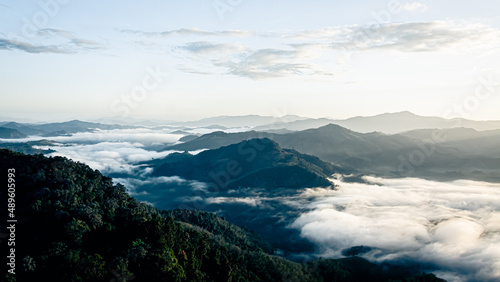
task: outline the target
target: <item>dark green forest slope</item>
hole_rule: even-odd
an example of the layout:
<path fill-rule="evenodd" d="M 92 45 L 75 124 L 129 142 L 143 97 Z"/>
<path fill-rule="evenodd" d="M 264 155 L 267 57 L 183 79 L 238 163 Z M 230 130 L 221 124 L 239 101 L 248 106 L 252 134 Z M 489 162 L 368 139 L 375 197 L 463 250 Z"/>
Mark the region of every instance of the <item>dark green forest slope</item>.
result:
<path fill-rule="evenodd" d="M 155 160 L 151 163 L 155 168 L 153 175 L 158 176 L 179 176 L 185 178 L 209 183 L 217 190 L 226 190 L 230 188 L 247 187 L 282 188 L 328 187 L 333 185 L 327 178 L 336 172 L 346 172 L 342 168 L 322 161 L 316 157 L 303 154 L 291 149 L 283 149 L 275 142 L 267 138 L 260 139 L 256 138 L 216 149 L 204 151 L 194 156 L 187 153 L 174 153 L 161 160 Z"/>
<path fill-rule="evenodd" d="M 376 265 L 360 258 L 354 257 L 338 260 L 320 260 L 303 263 L 292 262 L 269 254 L 270 248 L 255 235 L 231 224 L 214 215 L 203 212 L 177 210 L 164 212 L 140 202 L 129 196 L 122 185 L 114 185 L 111 179 L 81 163 L 77 163 L 61 157 L 47 158 L 40 155 L 31 156 L 0 149 L 0 169 L 2 183 L 7 184 L 7 169 L 15 168 L 16 206 L 14 211 L 16 220 L 15 275 L 3 274 L 2 281 L 231 281 L 385 281 L 389 279 L 403 279 L 414 274 L 408 269 Z M 1 215 L 7 215 L 7 188 L 0 191 Z M 431 274 L 410 278 L 404 281 L 440 281 Z M 2 254 L 7 254 L 5 237 L 2 237 Z M 0 225 L 3 235 L 7 232 L 4 220 Z"/>

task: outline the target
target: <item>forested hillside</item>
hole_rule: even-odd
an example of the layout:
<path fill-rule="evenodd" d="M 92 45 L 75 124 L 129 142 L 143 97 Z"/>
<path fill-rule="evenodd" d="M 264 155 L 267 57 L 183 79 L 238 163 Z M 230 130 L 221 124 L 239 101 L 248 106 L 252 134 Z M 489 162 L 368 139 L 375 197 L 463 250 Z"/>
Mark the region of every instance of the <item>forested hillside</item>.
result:
<path fill-rule="evenodd" d="M 267 253 L 270 249 L 268 244 L 249 232 L 235 226 L 212 214 L 177 210 L 164 213 L 129 196 L 122 185 L 114 185 L 111 179 L 81 163 L 77 163 L 61 157 L 47 158 L 40 155 L 31 156 L 0 149 L 0 168 L 3 183 L 7 183 L 7 169 L 15 169 L 16 207 L 14 213 L 16 218 L 15 275 L 5 274 L 3 281 L 230 281 L 384 281 L 388 279 L 402 279 L 414 274 L 410 269 L 377 265 L 356 257 L 339 260 L 320 260 L 303 263 L 292 262 Z M 438 281 L 433 274 L 410 278 L 408 281 Z M 0 197 L 1 203 L 6 203 L 7 191 L 2 188 Z M 7 215 L 7 205 L 3 204 L 0 212 Z M 1 227 L 1 233 L 7 232 L 4 220 Z M 2 241 L 3 249 L 7 245 Z"/>
<path fill-rule="evenodd" d="M 283 149 L 275 142 L 267 138 L 260 139 L 256 138 L 216 149 L 204 151 L 196 155 L 191 155 L 187 153 L 182 154 L 178 153 L 169 155 L 161 161 L 159 166 L 155 166 L 159 161 L 153 161 L 154 176 L 180 176 L 186 179 L 191 179 L 209 183 L 217 190 L 226 190 L 230 188 L 249 187 L 282 188 L 327 187 L 334 185 L 327 179 L 335 172 L 345 172 L 342 168 L 322 161 L 316 157 L 303 154 L 291 149 Z"/>

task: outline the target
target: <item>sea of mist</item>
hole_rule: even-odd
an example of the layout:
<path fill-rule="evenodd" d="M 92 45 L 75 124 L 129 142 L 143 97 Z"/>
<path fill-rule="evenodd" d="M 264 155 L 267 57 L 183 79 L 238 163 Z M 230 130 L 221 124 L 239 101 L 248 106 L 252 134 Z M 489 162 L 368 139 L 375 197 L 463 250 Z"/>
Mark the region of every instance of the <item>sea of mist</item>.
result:
<path fill-rule="evenodd" d="M 307 254 L 299 254 L 305 257 L 342 258 L 345 250 L 355 246 L 368 247 L 360 255 L 372 261 L 416 265 L 449 281 L 498 281 L 500 277 L 500 184 L 463 180 L 448 182 L 439 182 L 415 178 L 388 179 L 370 176 L 365 177 L 366 183 L 343 183 L 340 178 L 331 180 L 340 186 L 335 189 L 309 188 L 292 192 L 280 193 L 256 189 L 243 189 L 239 191 L 209 192 L 203 183 L 187 180 L 177 177 L 149 177 L 151 169 L 145 168 L 141 162 L 164 157 L 174 151 L 157 151 L 150 148 L 176 143 L 182 135 L 173 134 L 168 130 L 135 129 L 102 131 L 50 138 L 60 144 L 48 147 L 56 151 L 49 156 L 63 156 L 85 163 L 107 175 L 115 175 L 115 182 L 124 184 L 132 195 L 143 201 L 161 208 L 172 208 L 183 207 L 204 209 L 224 215 L 232 213 L 239 217 L 238 211 L 242 211 L 257 222 L 246 222 L 244 217 L 237 223 L 258 226 L 259 222 L 279 222 L 282 232 L 285 228 L 296 232 L 302 238 L 317 246 Z"/>

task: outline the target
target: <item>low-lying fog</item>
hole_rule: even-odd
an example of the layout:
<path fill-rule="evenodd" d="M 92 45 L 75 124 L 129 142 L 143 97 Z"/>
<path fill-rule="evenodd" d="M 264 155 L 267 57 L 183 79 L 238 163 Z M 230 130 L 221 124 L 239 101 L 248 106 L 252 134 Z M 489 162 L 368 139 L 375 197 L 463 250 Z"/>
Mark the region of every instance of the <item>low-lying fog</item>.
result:
<path fill-rule="evenodd" d="M 132 130 L 118 130 L 105 132 L 76 134 L 70 137 L 48 138 L 65 144 L 50 147 L 58 152 L 50 154 L 65 156 L 74 160 L 84 162 L 108 175 L 113 173 L 128 174 L 114 180 L 125 185 L 133 195 L 160 208 L 190 206 L 212 210 L 222 210 L 239 205 L 265 217 L 276 217 L 280 213 L 280 222 L 285 222 L 287 228 L 297 230 L 300 236 L 316 244 L 317 248 L 312 256 L 328 258 L 342 257 L 342 251 L 354 246 L 364 246 L 372 248 L 362 256 L 374 261 L 387 261 L 403 263 L 418 263 L 426 269 L 449 281 L 498 281 L 500 277 L 500 184 L 460 180 L 444 183 L 413 178 L 389 179 L 366 177 L 368 184 L 334 182 L 341 185 L 337 190 L 313 188 L 282 194 L 249 189 L 216 193 L 206 192 L 204 184 L 175 177 L 148 178 L 150 171 L 137 164 L 143 161 L 163 157 L 172 152 L 158 152 L 148 149 L 154 146 L 175 142 L 183 135 L 172 134 L 168 131 Z"/>
<path fill-rule="evenodd" d="M 433 272 L 450 281 L 473 280 L 485 281 L 500 279 L 500 184 L 459 180 L 448 183 L 444 183 L 411 178 L 397 179 L 386 179 L 370 177 L 366 179 L 373 184 L 341 183 L 339 190 L 307 189 L 300 195 L 314 201 L 302 203 L 309 209 L 292 222 L 291 226 L 300 230 L 302 235 L 322 247 L 319 255 L 326 257 L 340 257 L 342 250 L 354 246 L 368 246 L 374 248 L 363 256 L 375 261 L 396 260 L 417 261 L 432 268 L 437 268 Z"/>
<path fill-rule="evenodd" d="M 414 265 L 418 264 L 425 271 L 432 272 L 449 281 L 498 281 L 500 277 L 500 184 L 462 180 L 444 183 L 413 178 L 389 179 L 366 177 L 369 184 L 335 182 L 341 185 L 336 190 L 321 188 L 309 188 L 298 192 L 277 195 L 261 190 L 243 189 L 243 191 L 207 192 L 202 183 L 171 177 L 158 177 L 145 180 L 129 179 L 116 179 L 132 190 L 132 194 L 161 208 L 189 207 L 217 211 L 226 216 L 224 210 L 243 214 L 233 216 L 248 216 L 239 224 L 269 224 L 270 218 L 276 222 L 286 222 L 288 228 L 299 230 L 300 236 L 312 242 L 317 246 L 317 250 L 307 255 L 326 258 L 341 258 L 343 251 L 354 246 L 369 246 L 371 250 L 361 255 L 372 261 Z M 185 192 L 187 188 L 191 189 L 190 194 Z M 283 232 L 276 228 L 275 233 Z M 181 188 L 184 192 L 179 194 Z"/>

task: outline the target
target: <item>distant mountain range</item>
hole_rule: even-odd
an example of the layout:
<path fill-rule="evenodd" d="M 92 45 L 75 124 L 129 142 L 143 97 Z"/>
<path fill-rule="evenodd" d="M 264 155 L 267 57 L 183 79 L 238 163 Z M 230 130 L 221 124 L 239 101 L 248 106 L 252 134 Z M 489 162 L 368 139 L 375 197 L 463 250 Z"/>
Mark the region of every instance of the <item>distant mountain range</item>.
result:
<path fill-rule="evenodd" d="M 121 125 L 136 126 L 144 127 L 142 126 L 151 127 L 166 125 L 173 123 L 178 121 L 169 120 L 149 119 L 141 119 L 130 117 L 119 116 L 115 117 L 103 118 L 92 120 L 89 121 L 96 123 L 111 124 Z"/>
<path fill-rule="evenodd" d="M 196 121 L 182 122 L 172 123 L 173 125 L 177 125 L 199 127 L 204 127 L 214 125 L 219 125 L 227 127 L 252 127 L 279 124 L 293 122 L 302 120 L 306 120 L 307 118 L 294 115 L 288 115 L 281 117 L 264 116 L 254 115 L 248 115 L 244 116 L 221 116 L 201 119 Z"/>
<path fill-rule="evenodd" d="M 200 181 L 209 183 L 218 190 L 225 190 L 231 188 L 246 187 L 281 188 L 329 187 L 334 185 L 327 178 L 336 172 L 347 173 L 345 169 L 322 161 L 318 158 L 300 153 L 294 150 L 281 148 L 276 142 L 266 138 L 249 140 L 212 150 L 204 151 L 196 155 L 192 155 L 188 153 L 174 153 L 161 160 L 155 160 L 153 164 L 160 164 L 155 167 L 153 176 L 179 176 L 187 179 Z"/>
<path fill-rule="evenodd" d="M 277 129 L 285 129 L 297 131 L 320 127 L 329 124 L 336 124 L 354 131 L 365 133 L 377 131 L 389 134 L 393 134 L 418 129 L 431 129 L 436 128 L 441 129 L 462 127 L 475 129 L 480 131 L 487 130 L 500 129 L 500 121 L 477 121 L 458 118 L 447 119 L 436 117 L 429 117 L 416 115 L 410 112 L 387 113 L 368 117 L 355 117 L 343 120 L 336 120 L 324 118 L 316 119 L 305 119 L 284 123 L 277 123 L 270 125 L 265 125 L 252 128 L 258 131 Z"/>
<path fill-rule="evenodd" d="M 26 135 L 40 135 L 48 133 L 48 132 L 42 129 L 38 129 L 38 128 L 19 123 L 15 122 L 10 122 L 2 125 L 2 127 L 14 129 L 19 131 Z"/>
<path fill-rule="evenodd" d="M 136 127 L 130 126 L 111 124 L 106 124 L 86 122 L 77 120 L 72 120 L 72 121 L 56 123 L 38 124 L 28 124 L 13 122 L 7 122 L 0 125 L 4 128 L 7 128 L 19 131 L 25 138 L 26 135 L 33 136 L 33 135 L 47 137 L 64 135 L 76 133 L 81 132 L 91 132 L 97 129 L 106 130 L 119 129 L 134 128 Z M 11 137 L 14 138 L 24 138 L 22 137 Z"/>
<path fill-rule="evenodd" d="M 0 122 L 0 127 L 14 129 L 25 135 L 50 137 L 54 136 L 69 135 L 79 132 L 90 132 L 97 129 L 106 130 L 146 127 L 153 129 L 170 129 L 184 135 L 188 129 L 199 128 L 227 130 L 233 128 L 244 128 L 244 130 L 251 130 L 282 134 L 320 127 L 330 124 L 336 124 L 359 133 L 380 132 L 388 134 L 393 134 L 420 129 L 428 129 L 469 128 L 481 131 L 500 129 L 500 121 L 476 121 L 458 118 L 449 119 L 421 116 L 408 112 L 400 112 L 398 113 L 388 113 L 367 117 L 357 117 L 341 120 L 322 118 L 316 119 L 290 115 L 279 117 L 252 115 L 240 116 L 222 116 L 207 118 L 195 121 L 181 122 L 175 121 L 145 120 L 118 118 L 99 119 L 104 123 L 88 122 L 76 120 L 64 122 L 40 124 L 9 122 Z"/>
<path fill-rule="evenodd" d="M 10 139 L 23 138 L 27 137 L 28 136 L 24 134 L 16 129 L 6 128 L 8 127 L 0 127 L 0 138 Z"/>
<path fill-rule="evenodd" d="M 280 117 L 252 115 L 238 116 L 221 116 L 206 118 L 194 121 L 181 122 L 177 121 L 143 120 L 138 120 L 134 119 L 128 120 L 121 118 L 100 119 L 99 121 L 105 123 L 125 124 L 137 126 L 147 126 L 170 125 L 181 127 L 197 127 L 220 126 L 229 128 L 242 127 L 246 127 L 251 128 L 256 131 L 274 131 L 278 130 L 282 132 L 291 131 L 299 131 L 308 129 L 321 127 L 330 124 L 336 124 L 354 131 L 365 133 L 377 131 L 388 134 L 392 134 L 419 129 L 437 128 L 440 129 L 465 127 L 466 128 L 471 128 L 479 131 L 488 130 L 500 129 L 500 121 L 477 121 L 460 118 L 455 118 L 447 119 L 438 117 L 422 116 L 406 111 L 393 113 L 386 113 L 373 116 L 359 116 L 346 119 L 316 118 L 310 118 L 293 115 L 287 115 Z"/>
<path fill-rule="evenodd" d="M 309 119 L 296 116 L 287 116 L 279 118 L 252 115 L 235 117 L 225 116 L 204 119 L 197 121 L 150 127 L 149 130 L 165 130 L 174 134 L 185 135 L 177 145 L 165 147 L 165 149 L 187 151 L 202 149 L 215 149 L 255 138 L 268 138 L 278 143 L 281 147 L 316 156 L 325 161 L 340 165 L 345 168 L 355 168 L 365 173 L 393 177 L 408 176 L 423 177 L 441 180 L 464 178 L 492 181 L 500 181 L 500 148 L 500 121 L 474 121 L 462 119 L 447 119 L 420 116 L 407 112 L 383 114 L 371 117 L 356 117 L 344 120 L 316 119 Z M 12 122 L 0 122 L 0 137 L 12 139 L 33 136 L 51 137 L 98 130 L 107 130 L 137 128 L 140 126 L 94 123 L 75 120 L 66 122 L 42 124 L 27 124 Z M 209 132 L 219 129 L 229 132 L 234 131 L 239 133 L 227 133 L 220 131 L 202 135 L 187 135 L 197 126 L 205 128 L 200 132 Z M 36 148 L 17 144 L 3 144 L 11 149 L 18 148 L 24 152 L 37 152 Z M 251 130 L 252 127 L 263 131 Z"/>
<path fill-rule="evenodd" d="M 27 154 L 48 154 L 56 151 L 49 148 L 50 149 L 39 149 L 35 147 L 38 146 L 54 146 L 54 142 L 46 140 L 41 140 L 39 141 L 33 141 L 21 143 L 22 142 L 13 143 L 15 142 L 0 142 L 0 148 L 22 153 Z"/>
<path fill-rule="evenodd" d="M 308 118 L 294 115 L 287 115 L 280 117 L 252 115 L 245 115 L 243 116 L 219 116 L 200 119 L 201 120 L 187 121 L 161 120 L 155 119 L 142 119 L 118 117 L 104 118 L 95 120 L 95 122 L 113 124 L 154 127 L 157 126 L 170 125 L 192 127 L 205 127 L 215 125 L 226 127 L 252 127 L 276 123 L 291 122 Z"/>
<path fill-rule="evenodd" d="M 495 181 L 500 181 L 500 145 L 500 130 L 486 131 L 479 131 L 463 128 L 408 131 L 402 134 L 387 135 L 382 133 L 360 133 L 332 124 L 323 127 L 285 134 L 277 134 L 255 131 L 235 133 L 216 132 L 204 135 L 187 142 L 166 147 L 165 150 L 184 150 L 213 149 L 232 144 L 253 138 L 268 138 L 275 141 L 284 148 L 294 149 L 302 153 L 316 156 L 324 160 L 347 167 L 353 167 L 365 173 L 394 177 L 405 176 L 424 177 L 442 180 L 465 178 Z"/>

